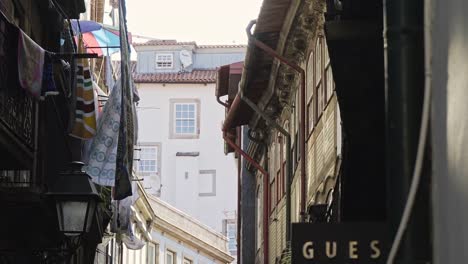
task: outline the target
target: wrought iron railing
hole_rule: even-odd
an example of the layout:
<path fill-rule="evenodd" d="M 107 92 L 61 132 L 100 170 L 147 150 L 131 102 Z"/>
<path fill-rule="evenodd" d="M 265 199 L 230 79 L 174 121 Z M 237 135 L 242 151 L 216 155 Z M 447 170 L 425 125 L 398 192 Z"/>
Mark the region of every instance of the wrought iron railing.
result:
<path fill-rule="evenodd" d="M 28 170 L 4 170 L 0 171 L 0 187 L 7 188 L 27 188 L 32 186 L 33 185 L 31 176 L 31 172 Z"/>
<path fill-rule="evenodd" d="M 18 79 L 18 65 L 16 49 L 18 44 L 17 39 L 10 29 L 6 20 L 1 15 L 0 20 L 0 122 L 18 141 L 22 143 L 31 150 L 34 148 L 34 125 L 36 102 L 32 97 L 27 94 L 25 90 L 20 87 Z"/>
<path fill-rule="evenodd" d="M 8 129 L 10 133 L 14 135 L 22 143 L 31 150 L 34 148 L 34 128 L 35 106 L 36 102 L 19 87 L 3 87 L 0 90 L 0 121 L 4 127 Z M 0 80 L 3 78 L 0 75 Z"/>

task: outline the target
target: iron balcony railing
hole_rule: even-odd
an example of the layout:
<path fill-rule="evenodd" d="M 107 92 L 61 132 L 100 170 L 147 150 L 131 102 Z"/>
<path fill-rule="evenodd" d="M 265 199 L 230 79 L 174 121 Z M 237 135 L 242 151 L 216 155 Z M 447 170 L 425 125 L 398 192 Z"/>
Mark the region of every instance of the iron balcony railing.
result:
<path fill-rule="evenodd" d="M 28 188 L 32 186 L 33 184 L 31 176 L 31 172 L 28 170 L 1 170 L 0 173 L 0 188 Z"/>

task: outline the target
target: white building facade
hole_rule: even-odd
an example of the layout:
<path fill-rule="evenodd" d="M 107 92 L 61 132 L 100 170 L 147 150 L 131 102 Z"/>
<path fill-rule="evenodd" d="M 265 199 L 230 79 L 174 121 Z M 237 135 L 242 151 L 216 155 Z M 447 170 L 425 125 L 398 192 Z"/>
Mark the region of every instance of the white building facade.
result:
<path fill-rule="evenodd" d="M 192 42 L 163 41 L 159 40 L 135 45 L 138 55 L 134 77 L 141 100 L 137 108 L 139 124 L 139 140 L 136 154 L 136 170 L 139 177 L 143 178 L 143 185 L 147 193 L 158 197 L 204 224 L 225 235 L 230 237 L 229 246 L 232 255 L 236 255 L 235 237 L 227 233 L 236 229 L 231 225 L 235 222 L 237 205 L 237 164 L 233 154 L 225 155 L 221 131 L 221 127 L 224 117 L 225 109 L 214 100 L 216 76 L 216 68 L 223 65 L 244 60 L 246 46 L 236 45 L 221 45 L 199 46 Z"/>
<path fill-rule="evenodd" d="M 136 238 L 129 247 L 126 242 L 114 237 L 104 244 L 101 244 L 95 259 L 95 264 L 113 263 L 120 264 L 225 264 L 232 263 L 233 259 L 227 247 L 227 238 L 218 232 L 203 224 L 158 198 L 147 194 L 140 183 L 137 190 L 138 198 L 131 207 L 132 215 L 131 219 L 132 231 Z M 136 244 L 140 245 L 137 249 L 132 246 Z"/>

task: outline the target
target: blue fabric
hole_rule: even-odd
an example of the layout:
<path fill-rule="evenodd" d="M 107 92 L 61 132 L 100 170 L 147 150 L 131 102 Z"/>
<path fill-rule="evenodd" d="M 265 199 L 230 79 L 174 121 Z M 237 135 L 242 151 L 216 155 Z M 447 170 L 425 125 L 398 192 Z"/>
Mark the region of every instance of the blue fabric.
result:
<path fill-rule="evenodd" d="M 72 28 L 76 36 L 77 35 L 80 33 L 80 27 L 81 29 L 81 33 L 84 33 L 102 29 L 102 25 L 101 24 L 94 21 L 84 21 L 73 19 L 72 21 L 71 19 Z M 78 24 L 79 22 L 79 26 Z"/>

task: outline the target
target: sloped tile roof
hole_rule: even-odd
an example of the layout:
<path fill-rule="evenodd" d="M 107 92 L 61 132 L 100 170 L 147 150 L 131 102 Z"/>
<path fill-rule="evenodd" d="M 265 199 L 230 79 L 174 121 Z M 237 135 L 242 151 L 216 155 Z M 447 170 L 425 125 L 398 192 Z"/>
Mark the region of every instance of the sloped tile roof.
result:
<path fill-rule="evenodd" d="M 247 48 L 247 45 L 239 44 L 220 44 L 216 45 L 198 45 L 197 47 L 201 49 L 216 48 Z"/>
<path fill-rule="evenodd" d="M 193 45 L 200 49 L 219 48 L 247 48 L 247 45 L 239 44 L 226 44 L 204 45 L 197 45 L 195 41 L 181 42 L 176 41 L 178 40 L 162 40 L 158 39 L 156 40 L 150 40 L 145 42 L 137 43 L 132 43 L 132 45 L 137 46 L 167 46 L 167 45 L 171 46 L 182 45 L 180 46 L 187 45 Z"/>
<path fill-rule="evenodd" d="M 192 41 L 188 42 L 179 42 L 176 40 L 161 40 L 157 39 L 159 40 L 150 40 L 145 42 L 139 43 L 134 43 L 131 45 L 136 46 L 156 46 L 175 45 L 196 45 L 196 42 Z"/>
<path fill-rule="evenodd" d="M 216 78 L 217 70 L 193 70 L 192 72 L 172 73 L 152 73 L 146 74 L 133 72 L 133 76 L 135 83 L 216 83 Z"/>

